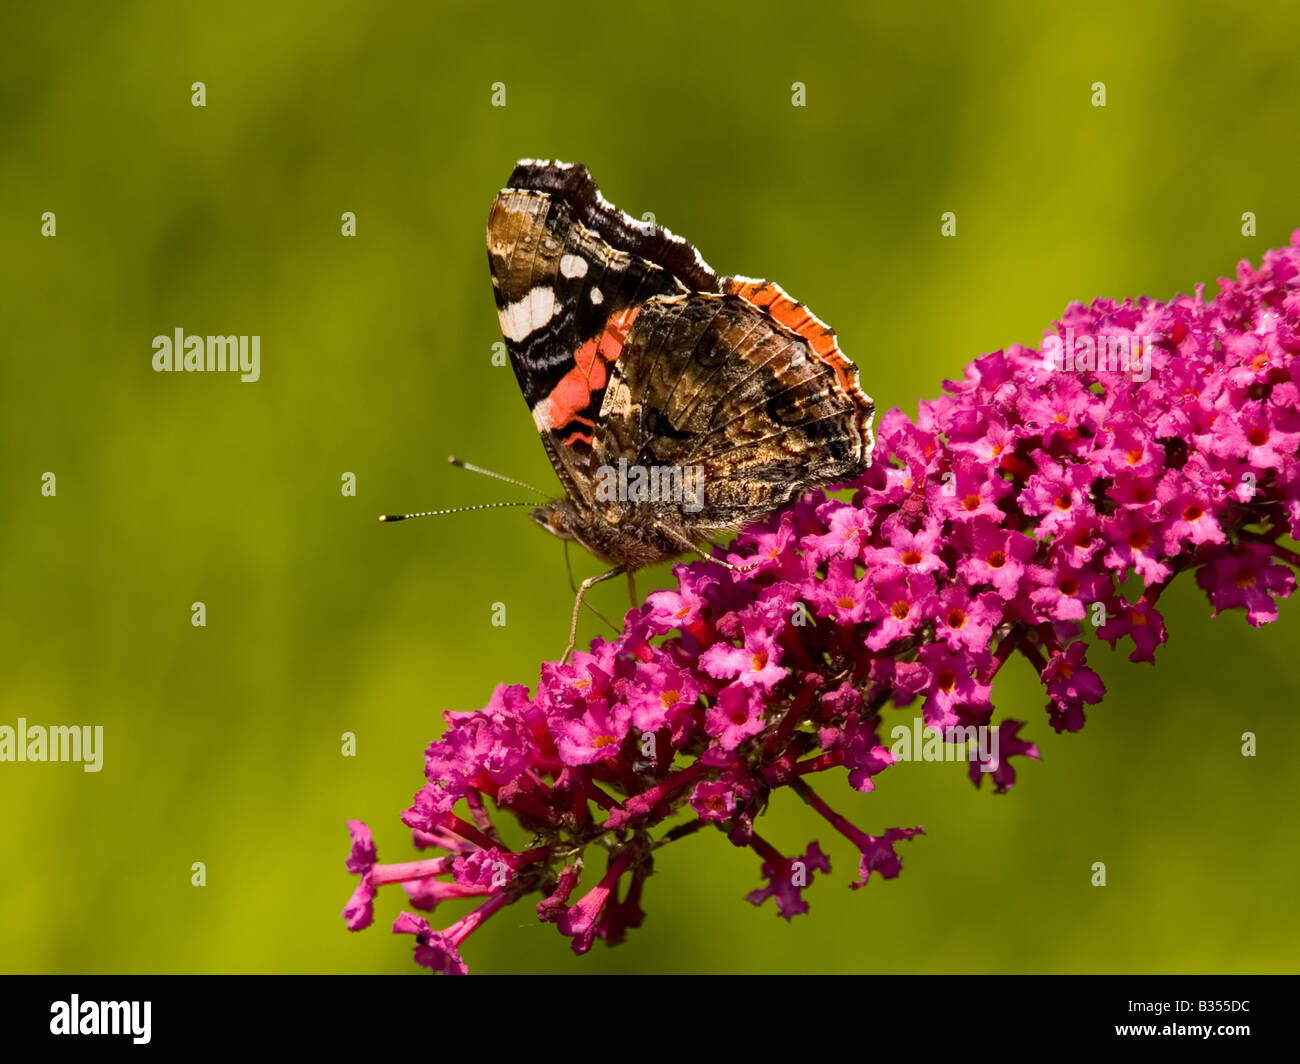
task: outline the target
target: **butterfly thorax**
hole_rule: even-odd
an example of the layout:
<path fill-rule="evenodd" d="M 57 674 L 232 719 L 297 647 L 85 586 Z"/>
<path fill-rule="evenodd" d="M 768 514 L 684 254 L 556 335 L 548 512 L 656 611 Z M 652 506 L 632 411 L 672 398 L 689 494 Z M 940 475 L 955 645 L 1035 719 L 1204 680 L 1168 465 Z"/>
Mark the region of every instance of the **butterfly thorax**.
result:
<path fill-rule="evenodd" d="M 575 542 L 602 561 L 634 571 L 684 553 L 699 536 L 671 505 L 646 503 L 620 504 L 597 507 L 580 506 L 566 498 L 533 509 L 529 514 L 532 519 L 558 538 Z"/>

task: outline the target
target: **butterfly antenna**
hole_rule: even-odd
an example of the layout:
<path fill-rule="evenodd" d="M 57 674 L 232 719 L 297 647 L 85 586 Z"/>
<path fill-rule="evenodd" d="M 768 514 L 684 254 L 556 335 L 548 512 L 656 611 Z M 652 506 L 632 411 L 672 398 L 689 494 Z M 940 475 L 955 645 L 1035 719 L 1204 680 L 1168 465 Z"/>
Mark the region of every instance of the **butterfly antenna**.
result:
<path fill-rule="evenodd" d="M 448 460 L 452 465 L 496 479 L 534 492 L 546 498 L 551 498 L 550 494 L 522 481 L 494 472 L 451 456 Z"/>
<path fill-rule="evenodd" d="M 445 515 L 492 508 L 526 506 L 533 506 L 533 502 L 523 501 L 521 502 L 502 502 L 490 503 L 432 511 L 403 514 L 384 514 L 379 517 L 379 522 L 391 523 L 419 517 Z"/>

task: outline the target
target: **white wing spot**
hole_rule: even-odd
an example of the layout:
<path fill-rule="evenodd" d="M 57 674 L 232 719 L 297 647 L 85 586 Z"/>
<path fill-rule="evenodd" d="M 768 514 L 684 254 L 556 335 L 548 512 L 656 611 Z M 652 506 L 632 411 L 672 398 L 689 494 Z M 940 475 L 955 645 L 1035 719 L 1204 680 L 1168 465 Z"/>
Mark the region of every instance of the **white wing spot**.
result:
<path fill-rule="evenodd" d="M 539 401 L 532 409 L 531 413 L 536 427 L 539 433 L 545 433 L 551 430 L 548 406 L 549 402 L 549 396 Z"/>
<path fill-rule="evenodd" d="M 513 342 L 520 342 L 533 332 L 547 324 L 555 315 L 557 310 L 553 288 L 546 286 L 538 286 L 531 289 L 524 298 L 499 310 L 499 317 L 504 337 Z"/>
<path fill-rule="evenodd" d="M 595 305 L 600 305 L 603 301 L 603 295 L 598 288 L 592 288 L 590 292 L 590 300 Z"/>
<path fill-rule="evenodd" d="M 588 271 L 588 262 L 578 255 L 566 254 L 560 258 L 559 268 L 562 275 L 567 278 L 579 278 L 585 276 Z"/>

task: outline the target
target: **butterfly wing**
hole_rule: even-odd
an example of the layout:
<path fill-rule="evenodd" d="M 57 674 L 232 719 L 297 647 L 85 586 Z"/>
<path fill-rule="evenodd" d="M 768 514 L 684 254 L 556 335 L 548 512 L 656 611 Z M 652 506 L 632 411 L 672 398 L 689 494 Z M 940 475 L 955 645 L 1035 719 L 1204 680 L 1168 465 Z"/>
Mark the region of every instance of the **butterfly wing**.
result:
<path fill-rule="evenodd" d="M 553 464 L 571 499 L 590 502 L 593 444 L 611 368 L 618 358 L 629 327 L 644 302 L 657 296 L 719 289 L 718 279 L 690 245 L 660 226 L 634 220 L 605 201 L 584 165 L 522 161 L 494 202 L 487 225 L 487 245 L 498 313 L 512 367 Z"/>
<path fill-rule="evenodd" d="M 765 307 L 748 300 L 740 286 L 767 284 L 731 279 L 733 291 L 655 297 L 633 319 L 606 393 L 593 452 L 596 463 L 614 466 L 624 457 L 630 465 L 694 469 L 703 486 L 703 508 L 691 514 L 689 524 L 698 533 L 739 528 L 815 486 L 841 483 L 862 473 L 870 461 L 872 401 L 859 389 L 856 368 L 836 348 L 832 334 L 815 317 L 795 314 L 782 302 L 776 310 L 792 323 L 786 325 Z M 799 306 L 771 285 L 786 303 Z"/>

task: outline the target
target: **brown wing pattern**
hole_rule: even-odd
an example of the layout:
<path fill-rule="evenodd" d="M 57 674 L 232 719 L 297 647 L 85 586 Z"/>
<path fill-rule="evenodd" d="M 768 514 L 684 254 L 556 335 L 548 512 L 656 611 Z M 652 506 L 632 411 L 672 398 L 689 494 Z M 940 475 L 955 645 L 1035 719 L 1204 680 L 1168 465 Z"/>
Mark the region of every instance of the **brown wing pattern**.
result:
<path fill-rule="evenodd" d="M 722 279 L 722 290 L 740 296 L 753 305 L 765 310 L 777 322 L 805 339 L 813 352 L 833 368 L 840 386 L 848 392 L 858 389 L 857 367 L 838 349 L 835 331 L 823 322 L 804 305 L 790 296 L 775 282 L 732 276 Z"/>
<path fill-rule="evenodd" d="M 704 508 L 691 519 L 700 529 L 733 527 L 781 505 L 811 487 L 845 481 L 862 472 L 869 460 L 871 402 L 857 389 L 855 368 L 840 356 L 848 371 L 815 349 L 815 344 L 739 294 L 698 293 L 650 300 L 633 322 L 608 388 L 601 414 L 605 426 L 596 434 L 593 461 L 613 465 L 621 458 L 640 466 L 699 467 L 704 487 Z"/>

